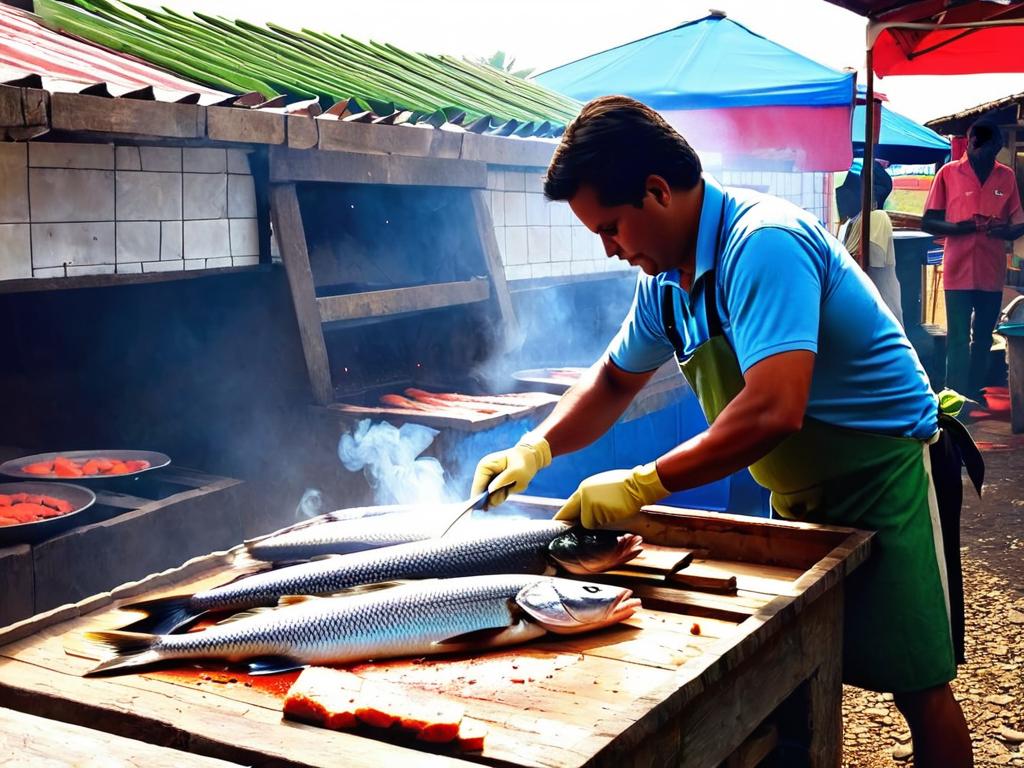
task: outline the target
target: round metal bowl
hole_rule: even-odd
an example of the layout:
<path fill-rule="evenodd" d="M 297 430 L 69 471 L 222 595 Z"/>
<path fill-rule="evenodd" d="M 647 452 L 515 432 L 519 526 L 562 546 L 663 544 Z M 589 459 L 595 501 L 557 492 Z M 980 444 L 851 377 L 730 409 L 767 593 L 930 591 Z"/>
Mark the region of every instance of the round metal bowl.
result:
<path fill-rule="evenodd" d="M 10 460 L 0 464 L 0 474 L 19 479 L 34 480 L 50 480 L 65 481 L 72 480 L 76 482 L 128 477 L 169 465 L 171 461 L 170 457 L 163 453 L 151 451 L 137 450 L 110 449 L 101 450 L 62 451 L 42 453 Z M 107 474 L 86 475 L 70 478 L 54 474 L 38 475 L 25 472 L 23 468 L 34 463 L 54 460 L 58 456 L 81 461 L 85 461 L 95 458 L 103 458 L 123 460 L 146 460 L 151 465 L 145 469 L 113 475 Z"/>
<path fill-rule="evenodd" d="M 36 543 L 72 528 L 79 523 L 79 514 L 96 502 L 96 496 L 90 489 L 72 484 L 53 482 L 16 482 L 14 483 L 0 483 L 0 494 L 8 494 L 23 493 L 49 496 L 67 501 L 74 507 L 71 512 L 37 521 L 4 526 L 0 526 L 0 546 Z"/>

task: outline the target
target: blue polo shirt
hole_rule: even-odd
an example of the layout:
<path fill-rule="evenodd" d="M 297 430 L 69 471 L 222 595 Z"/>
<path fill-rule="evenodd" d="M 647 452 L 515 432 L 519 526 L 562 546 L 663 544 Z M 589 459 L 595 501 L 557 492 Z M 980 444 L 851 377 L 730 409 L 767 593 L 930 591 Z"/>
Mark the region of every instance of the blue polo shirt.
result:
<path fill-rule="evenodd" d="M 807 415 L 831 424 L 885 434 L 927 439 L 937 430 L 937 400 L 912 345 L 864 272 L 815 217 L 786 201 L 747 190 L 725 189 L 707 175 L 698 233 L 694 284 L 708 270 L 715 269 L 716 298 L 723 330 L 744 372 L 761 360 L 786 351 L 807 350 L 816 354 Z M 654 370 L 673 356 L 673 348 L 661 322 L 662 292 L 671 291 L 676 322 L 687 356 L 709 338 L 702 290 L 689 293 L 680 287 L 678 269 L 652 277 L 640 274 L 632 307 L 608 350 L 611 360 L 625 371 L 638 373 Z"/>

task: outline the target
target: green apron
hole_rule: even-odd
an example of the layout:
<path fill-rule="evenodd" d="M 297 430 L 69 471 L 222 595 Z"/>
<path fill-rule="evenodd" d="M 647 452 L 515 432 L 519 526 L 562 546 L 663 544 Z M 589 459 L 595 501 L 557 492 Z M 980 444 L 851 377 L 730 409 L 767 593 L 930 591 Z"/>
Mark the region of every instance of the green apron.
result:
<path fill-rule="evenodd" d="M 832 425 L 806 416 L 802 428 L 748 468 L 757 482 L 771 491 L 771 505 L 782 518 L 875 530 L 871 556 L 846 582 L 844 633 L 844 681 L 860 687 L 887 692 L 917 691 L 947 682 L 955 677 L 954 647 L 945 558 L 927 445 L 919 440 L 872 433 Z M 698 399 L 710 425 L 745 385 L 738 360 L 723 332 L 716 304 L 714 271 L 702 274 L 695 289 L 703 289 L 710 338 L 686 358 L 677 328 L 669 289 L 664 290 L 662 312 L 666 331 L 675 348 L 680 367 Z M 959 552 L 957 547 L 955 566 L 959 577 Z M 960 634 L 958 647 L 962 648 L 962 622 L 960 618 Z M 958 612 L 962 617 L 962 595 Z M 959 464 L 956 474 L 959 489 Z"/>

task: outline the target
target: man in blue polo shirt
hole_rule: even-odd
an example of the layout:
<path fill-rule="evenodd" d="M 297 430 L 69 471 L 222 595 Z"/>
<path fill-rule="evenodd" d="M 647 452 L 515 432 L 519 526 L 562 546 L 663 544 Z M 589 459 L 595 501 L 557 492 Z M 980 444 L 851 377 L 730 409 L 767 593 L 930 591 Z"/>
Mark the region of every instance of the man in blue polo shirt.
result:
<path fill-rule="evenodd" d="M 960 463 L 949 434 L 957 425 L 940 422 L 936 399 L 911 345 L 867 276 L 815 218 L 784 201 L 750 192 L 727 190 L 702 173 L 699 158 L 683 138 L 656 113 L 633 99 L 615 96 L 590 101 L 567 130 L 548 170 L 544 193 L 552 200 L 567 200 L 575 215 L 603 240 L 607 254 L 642 269 L 631 310 L 602 360 L 562 398 L 551 415 L 514 447 L 485 456 L 478 465 L 472 493 L 491 490 L 491 505 L 522 489 L 557 455 L 583 448 L 610 428 L 659 366 L 674 355 L 711 424 L 705 432 L 635 468 L 603 472 L 586 479 L 555 516 L 591 527 L 614 524 L 674 492 L 711 482 L 745 467 L 771 492 L 775 513 L 790 519 L 854 526 L 876 530 L 872 558 L 852 575 L 847 585 L 844 627 L 844 681 L 869 689 L 890 692 L 912 729 L 916 766 L 972 766 L 970 734 L 950 687 L 962 649 L 962 604 L 958 544 Z M 950 522 L 943 536 L 940 507 Z"/>

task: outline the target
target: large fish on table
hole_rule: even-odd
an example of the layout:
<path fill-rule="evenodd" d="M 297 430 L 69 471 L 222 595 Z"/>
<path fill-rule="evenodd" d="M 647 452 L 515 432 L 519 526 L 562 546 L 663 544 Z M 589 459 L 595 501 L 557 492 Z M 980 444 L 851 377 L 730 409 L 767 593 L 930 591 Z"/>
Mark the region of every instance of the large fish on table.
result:
<path fill-rule="evenodd" d="M 250 575 L 224 585 L 190 595 L 175 596 L 123 606 L 127 610 L 143 611 L 147 616 L 124 629 L 158 633 L 171 632 L 209 611 L 242 610 L 253 607 L 275 605 L 281 597 L 289 595 L 325 595 L 360 585 L 397 580 L 440 578 L 502 573 L 542 574 L 557 565 L 575 574 L 597 573 L 615 568 L 641 554 L 642 538 L 634 534 L 599 530 L 590 531 L 555 520 L 523 521 L 478 526 L 475 531 L 317 560 Z"/>
<path fill-rule="evenodd" d="M 231 662 L 250 662 L 250 670 L 256 673 L 279 672 L 305 665 L 339 664 L 367 660 L 487 649 L 525 642 L 549 633 L 573 634 L 608 626 L 629 618 L 641 605 L 627 588 L 533 575 L 502 574 L 413 582 L 363 594 L 315 598 L 284 598 L 285 606 L 241 615 L 201 631 L 171 635 L 155 635 L 116 631 L 86 633 L 89 639 L 117 653 L 91 670 L 86 675 L 131 672 L 154 663 L 177 660 L 222 659 Z"/>

